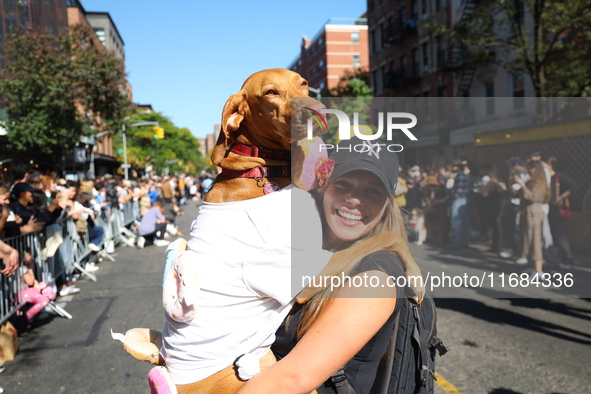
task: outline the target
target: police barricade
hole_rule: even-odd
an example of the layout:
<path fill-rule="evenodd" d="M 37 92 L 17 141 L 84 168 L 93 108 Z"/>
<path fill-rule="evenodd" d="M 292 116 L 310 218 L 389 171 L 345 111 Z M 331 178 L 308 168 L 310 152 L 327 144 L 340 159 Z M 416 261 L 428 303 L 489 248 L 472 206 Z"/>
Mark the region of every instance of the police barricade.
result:
<path fill-rule="evenodd" d="M 77 233 L 75 221 L 71 218 L 64 218 L 53 224 L 46 227 L 43 232 L 29 233 L 3 240 L 6 243 L 17 250 L 21 261 L 32 259 L 36 278 L 45 282 L 49 285 L 55 285 L 55 279 L 62 276 L 69 275 L 78 270 L 92 280 L 96 281 L 97 277 L 83 268 L 82 261 L 90 255 L 89 240 L 88 233 Z M 139 220 L 139 205 L 134 202 L 128 202 L 121 209 L 112 209 L 110 214 L 102 214 L 95 218 L 95 225 L 103 227 L 104 231 L 103 239 L 98 246 L 102 248 L 100 254 L 114 261 L 108 250 L 109 241 L 115 244 L 122 242 L 131 247 L 135 246 L 135 234 L 125 227 Z M 9 317 L 26 304 L 22 297 L 22 290 L 26 287 L 22 276 L 25 271 L 20 268 L 10 278 L 0 274 L 0 324 L 4 323 Z M 52 301 L 48 306 L 63 317 L 71 318 L 73 317 Z"/>

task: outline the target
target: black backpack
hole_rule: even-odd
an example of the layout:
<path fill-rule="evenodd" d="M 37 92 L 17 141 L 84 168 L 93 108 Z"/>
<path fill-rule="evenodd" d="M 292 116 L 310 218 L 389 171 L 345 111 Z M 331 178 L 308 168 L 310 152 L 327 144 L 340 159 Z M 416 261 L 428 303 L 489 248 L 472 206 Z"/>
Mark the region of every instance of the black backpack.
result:
<path fill-rule="evenodd" d="M 437 336 L 437 330 L 436 325 L 437 317 L 435 304 L 431 296 L 426 294 L 421 307 L 411 302 L 405 297 L 400 304 L 400 310 L 396 318 L 387 352 L 377 372 L 370 394 L 434 394 L 434 389 L 435 358 L 437 350 L 442 357 L 448 350 Z M 356 394 L 346 378 L 342 367 L 339 371 L 332 375 L 331 379 L 337 394 Z"/>

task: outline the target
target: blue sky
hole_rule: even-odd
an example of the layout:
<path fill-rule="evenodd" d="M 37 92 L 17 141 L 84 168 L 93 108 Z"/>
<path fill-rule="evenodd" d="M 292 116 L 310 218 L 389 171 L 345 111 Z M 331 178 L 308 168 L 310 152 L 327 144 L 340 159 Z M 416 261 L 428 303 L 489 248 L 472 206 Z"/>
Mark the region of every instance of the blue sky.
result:
<path fill-rule="evenodd" d="M 269 68 L 286 67 L 299 53 L 302 35 L 313 37 L 330 17 L 360 17 L 366 9 L 366 0 L 327 0 L 298 2 L 277 0 L 251 1 L 220 0 L 216 1 L 188 0 L 166 1 L 144 0 L 82 0 L 86 11 L 109 12 L 125 43 L 126 63 L 130 81 L 133 87 L 134 101 L 143 104 L 152 104 L 153 108 L 171 118 L 177 126 L 189 128 L 195 136 L 202 137 L 213 131 L 213 125 L 220 122 L 222 107 L 229 96 L 237 92 L 245 79 L 254 72 Z"/>

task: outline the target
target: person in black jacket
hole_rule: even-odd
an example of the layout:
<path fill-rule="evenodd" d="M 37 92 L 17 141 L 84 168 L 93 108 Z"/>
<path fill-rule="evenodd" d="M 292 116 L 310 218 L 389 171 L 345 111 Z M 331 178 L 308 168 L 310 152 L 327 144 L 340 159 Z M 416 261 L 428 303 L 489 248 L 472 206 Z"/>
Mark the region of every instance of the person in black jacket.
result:
<path fill-rule="evenodd" d="M 566 269 L 571 269 L 573 265 L 573 258 L 569 241 L 566 235 L 565 228 L 565 218 L 561 216 L 560 211 L 571 208 L 566 204 L 572 193 L 578 191 L 578 186 L 575 181 L 566 175 L 557 171 L 558 161 L 555 157 L 549 157 L 548 162 L 550 167 L 551 183 L 551 194 L 548 217 L 554 245 L 557 247 L 560 254 L 561 260 L 560 267 Z"/>

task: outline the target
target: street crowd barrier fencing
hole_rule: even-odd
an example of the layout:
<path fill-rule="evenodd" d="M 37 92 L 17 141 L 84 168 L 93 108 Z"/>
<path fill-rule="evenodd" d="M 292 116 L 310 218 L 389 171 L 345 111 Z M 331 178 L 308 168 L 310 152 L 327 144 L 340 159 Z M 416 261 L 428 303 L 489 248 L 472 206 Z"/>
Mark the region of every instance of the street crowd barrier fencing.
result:
<path fill-rule="evenodd" d="M 77 270 L 93 281 L 97 280 L 96 276 L 86 270 L 82 263 L 92 252 L 89 247 L 89 240 L 88 233 L 77 233 L 75 221 L 71 218 L 63 218 L 39 232 L 25 234 L 2 240 L 19 252 L 20 262 L 31 261 L 37 280 L 46 282 L 50 286 L 55 286 L 56 278 L 70 275 Z M 131 247 L 135 246 L 135 234 L 127 227 L 131 227 L 140 219 L 139 203 L 130 201 L 123 205 L 122 209 L 112 209 L 109 215 L 103 212 L 94 219 L 95 225 L 103 227 L 104 231 L 103 239 L 100 243 L 101 255 L 112 261 L 116 261 L 110 254 L 114 251 L 109 249 L 121 243 Z M 21 293 L 26 287 L 23 277 L 24 270 L 20 266 L 10 278 L 0 274 L 0 325 L 6 321 L 18 310 L 26 305 Z M 54 302 L 49 302 L 48 307 L 61 316 L 72 319 L 72 316 Z"/>

